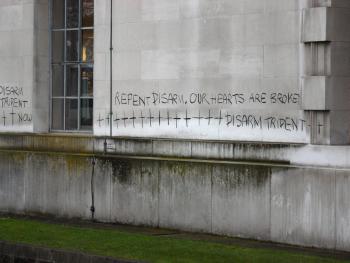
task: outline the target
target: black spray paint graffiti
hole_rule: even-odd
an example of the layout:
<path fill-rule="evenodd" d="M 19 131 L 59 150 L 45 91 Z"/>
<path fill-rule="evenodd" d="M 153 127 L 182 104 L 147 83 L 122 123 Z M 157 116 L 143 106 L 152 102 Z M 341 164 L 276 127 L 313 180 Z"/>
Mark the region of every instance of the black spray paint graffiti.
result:
<path fill-rule="evenodd" d="M 24 96 L 23 88 L 21 87 L 14 86 L 10 86 L 0 85 L 0 96 L 14 96 L 18 97 L 20 96 Z"/>
<path fill-rule="evenodd" d="M 29 104 L 29 101 L 25 100 L 18 99 L 18 98 L 0 97 L 0 107 L 3 108 L 27 108 Z"/>
<path fill-rule="evenodd" d="M 4 110 L 0 111 L 0 126 L 7 127 L 14 126 L 19 124 L 30 123 L 32 122 L 32 114 L 28 112 L 27 108 L 29 108 L 30 102 L 25 98 L 24 91 L 22 87 L 6 85 L 0 85 L 0 107 Z"/>
<path fill-rule="evenodd" d="M 188 128 L 193 127 L 200 127 L 204 128 L 209 126 L 227 128 L 240 128 L 276 130 L 281 130 L 289 132 L 301 132 L 305 131 L 307 127 L 310 127 L 306 120 L 300 118 L 284 116 L 285 117 L 264 116 L 249 114 L 240 114 L 225 112 L 221 110 L 216 111 L 208 110 L 204 112 L 199 110 L 197 114 L 190 114 L 187 110 L 184 112 L 170 112 L 168 109 L 165 113 L 158 110 L 157 112 L 150 110 L 141 110 L 137 113 L 134 111 L 128 115 L 124 112 L 120 113 L 114 113 L 113 126 L 118 129 L 123 128 L 138 128 L 167 127 L 175 128 L 184 127 Z M 97 122 L 99 128 L 110 124 L 110 116 L 103 117 L 100 113 Z M 320 127 L 324 125 L 319 124 Z M 319 134 L 321 131 L 319 128 Z"/>
<path fill-rule="evenodd" d="M 0 116 L 0 117 L 2 121 L 0 122 L 0 126 L 7 127 L 11 126 L 15 126 L 15 124 L 19 124 L 30 123 L 32 122 L 32 114 L 26 113 L 19 113 L 14 111 L 14 109 L 13 108 L 11 112 L 7 112 L 7 114 L 4 110 Z"/>
<path fill-rule="evenodd" d="M 300 104 L 300 99 L 301 97 L 299 93 L 267 93 L 263 92 L 259 93 L 223 93 L 212 94 L 202 93 L 191 93 L 186 95 L 177 93 L 166 93 L 152 92 L 147 95 L 141 95 L 134 93 L 130 93 L 116 92 L 114 99 L 114 105 L 119 106 L 146 107 L 162 105 L 224 105 L 261 104 L 296 105 Z"/>
<path fill-rule="evenodd" d="M 10 109 L 15 108 L 22 108 L 20 109 L 27 108 L 29 105 L 29 101 L 22 98 L 24 97 L 24 92 L 22 87 L 12 86 L 8 86 L 0 85 L 0 107 L 2 108 L 6 108 Z"/>

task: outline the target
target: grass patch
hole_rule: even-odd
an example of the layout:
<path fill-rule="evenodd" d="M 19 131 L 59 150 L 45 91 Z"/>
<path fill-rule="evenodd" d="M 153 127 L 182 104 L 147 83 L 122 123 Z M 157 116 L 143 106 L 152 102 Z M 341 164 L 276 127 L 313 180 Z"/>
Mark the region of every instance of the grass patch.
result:
<path fill-rule="evenodd" d="M 58 224 L 52 224 L 29 220 L 0 218 L 0 240 L 61 249 L 66 249 L 72 251 L 78 251 L 97 255 L 114 257 L 120 259 L 139 260 L 149 262 L 184 262 L 188 263 L 195 262 L 238 262 L 262 262 L 307 263 L 312 262 L 317 263 L 340 262 L 332 259 L 288 252 L 280 250 L 246 248 L 232 245 L 228 245 L 202 241 L 195 241 L 179 239 L 168 237 L 144 235 L 113 230 L 97 229 L 67 226 Z"/>

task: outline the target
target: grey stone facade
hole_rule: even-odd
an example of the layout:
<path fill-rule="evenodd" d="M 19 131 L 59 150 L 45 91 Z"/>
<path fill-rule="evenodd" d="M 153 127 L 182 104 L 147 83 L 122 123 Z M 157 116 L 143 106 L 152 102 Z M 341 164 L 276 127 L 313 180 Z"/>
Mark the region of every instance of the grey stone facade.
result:
<path fill-rule="evenodd" d="M 17 213 L 41 213 L 67 217 L 91 218 L 91 180 L 94 185 L 96 200 L 96 220 L 172 228 L 350 251 L 350 206 L 347 201 L 350 171 L 350 108 L 349 104 L 350 62 L 350 3 L 345 0 L 113 0 L 112 22 L 110 0 L 95 0 L 94 27 L 94 110 L 93 130 L 90 134 L 50 133 L 50 13 L 48 0 L 1 0 L 0 5 L 0 132 L 0 211 Z M 91 177 L 93 159 L 97 159 L 93 181 Z M 113 51 L 109 52 L 111 32 Z M 109 93 L 112 86 L 112 101 Z"/>

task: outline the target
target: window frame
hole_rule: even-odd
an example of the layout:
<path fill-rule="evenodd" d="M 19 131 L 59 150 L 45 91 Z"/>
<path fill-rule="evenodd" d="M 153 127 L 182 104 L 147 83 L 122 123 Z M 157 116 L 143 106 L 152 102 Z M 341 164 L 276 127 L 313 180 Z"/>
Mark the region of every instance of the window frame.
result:
<path fill-rule="evenodd" d="M 87 27 L 83 27 L 83 13 L 82 4 L 83 0 L 79 0 L 78 13 L 78 27 L 67 28 L 67 4 L 68 0 L 60 0 L 64 2 L 64 18 L 63 28 L 54 28 L 53 23 L 53 0 L 49 0 L 49 68 L 50 82 L 49 89 L 50 87 L 49 127 L 49 131 L 55 133 L 82 133 L 93 134 L 93 117 L 95 104 L 94 103 L 94 96 L 81 96 L 81 86 L 82 88 L 81 72 L 83 68 L 88 68 L 92 70 L 92 75 L 94 79 L 94 55 L 91 61 L 82 61 L 81 53 L 83 45 L 83 30 L 92 30 L 94 36 L 94 25 Z M 81 99 L 92 100 L 93 105 L 92 108 L 92 119 L 91 128 L 81 130 Z M 77 42 L 78 40 L 77 61 L 67 61 L 67 31 L 77 31 L 78 35 Z M 67 110 L 66 103 L 68 99 L 77 100 L 77 129 L 67 129 L 66 118 Z M 77 92 L 76 96 L 67 96 L 67 68 L 72 65 L 77 67 L 77 76 L 78 80 L 77 87 Z M 54 32 L 63 32 L 63 58 L 61 62 L 53 62 L 53 42 L 52 38 Z M 63 96 L 53 96 L 53 66 L 62 66 L 63 70 Z M 53 99 L 63 100 L 63 129 L 53 129 Z M 93 54 L 94 52 L 94 39 L 93 41 Z M 93 91 L 94 89 L 94 80 L 92 80 L 93 84 Z"/>

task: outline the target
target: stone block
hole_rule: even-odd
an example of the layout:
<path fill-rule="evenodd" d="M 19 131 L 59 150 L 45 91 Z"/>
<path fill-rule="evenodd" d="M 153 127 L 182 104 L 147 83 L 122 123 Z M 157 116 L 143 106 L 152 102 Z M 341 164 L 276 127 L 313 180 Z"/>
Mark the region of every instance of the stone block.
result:
<path fill-rule="evenodd" d="M 350 51 L 350 42 L 332 42 L 331 45 L 331 73 L 333 77 L 350 77 L 350 61 L 349 57 Z"/>
<path fill-rule="evenodd" d="M 160 164 L 159 171 L 159 227 L 188 230 L 198 232 L 211 232 L 212 221 L 211 220 L 211 166 L 204 164 L 192 164 L 177 162 L 164 162 Z"/>
<path fill-rule="evenodd" d="M 25 197 L 25 174 L 26 160 L 25 155 L 21 153 L 16 154 L 0 153 L 0 167 L 1 171 L 0 176 L 0 211 L 4 212 L 13 213 L 23 213 L 24 209 Z"/>
<path fill-rule="evenodd" d="M 325 7 L 319 7 L 315 8 L 303 9 L 302 35 L 301 38 L 302 42 L 314 42 L 325 41 L 330 40 L 327 31 L 327 22 L 329 14 L 329 9 Z"/>
<path fill-rule="evenodd" d="M 109 62 L 109 58 L 110 56 L 105 53 L 95 53 L 94 58 L 94 80 L 97 81 L 104 81 L 109 78 L 109 72 L 107 72 L 106 67 Z M 109 91 L 104 89 L 103 92 L 98 90 L 97 89 L 96 93 L 103 93 L 100 96 L 105 98 L 106 96 L 106 90 L 107 92 Z"/>
<path fill-rule="evenodd" d="M 330 112 L 330 144 L 333 145 L 349 145 L 350 141 L 350 110 L 335 110 Z"/>
<path fill-rule="evenodd" d="M 95 54 L 100 53 L 104 53 L 105 55 L 109 54 L 110 42 L 110 27 L 107 26 L 109 25 L 96 25 L 95 23 L 94 30 L 94 52 Z M 115 44 L 117 43 L 115 42 L 114 42 Z"/>
<path fill-rule="evenodd" d="M 179 65 L 180 63 L 178 53 L 175 51 L 169 50 L 171 51 L 155 50 L 150 50 L 148 51 L 142 51 L 141 60 L 141 72 L 142 72 L 141 76 L 143 80 L 164 79 L 179 79 Z"/>
<path fill-rule="evenodd" d="M 194 0 L 190 1 L 184 0 L 180 0 L 180 8 L 181 16 L 185 18 L 202 18 L 230 16 L 236 15 L 244 13 L 244 1 L 240 0 L 217 0 L 213 1 L 207 0 L 204 1 L 200 0 Z M 246 10 L 247 12 L 247 7 Z"/>
<path fill-rule="evenodd" d="M 158 226 L 158 177 L 159 179 L 157 162 L 145 161 L 137 161 L 115 159 L 110 160 L 112 168 L 111 189 L 112 193 L 111 206 L 111 221 L 126 224 L 137 225 Z"/>
<path fill-rule="evenodd" d="M 350 8 L 330 8 L 329 13 L 329 18 L 327 18 L 327 21 L 329 21 L 327 25 L 327 30 L 329 37 L 328 41 L 329 40 L 334 41 L 340 41 L 349 42 L 350 40 L 350 32 L 349 28 L 350 22 Z"/>
<path fill-rule="evenodd" d="M 350 33 L 346 26 L 350 23 L 350 8 L 340 8 L 320 7 L 303 9 L 302 39 L 302 42 L 308 42 L 331 41 L 350 41 Z"/>
<path fill-rule="evenodd" d="M 113 2 L 115 7 L 113 10 L 113 23 L 117 24 L 126 23 L 137 22 L 141 20 L 142 18 L 142 0 L 135 0 L 131 1 L 127 0 L 118 0 Z"/>
<path fill-rule="evenodd" d="M 272 169 L 271 190 L 271 237 L 272 241 L 297 245 L 319 247 L 335 249 L 335 233 L 336 229 L 335 214 L 335 171 L 331 169 L 303 168 L 294 168 L 284 169 L 277 168 Z"/>
<path fill-rule="evenodd" d="M 61 180 L 64 180 L 66 169 L 64 160 L 60 158 L 53 158 L 49 161 L 45 156 L 32 154 L 27 157 L 30 164 L 26 172 L 26 179 L 25 190 L 26 194 L 25 203 L 25 209 L 32 213 L 36 213 L 56 215 L 62 215 L 64 210 L 66 194 L 65 185 Z"/>
<path fill-rule="evenodd" d="M 143 60 L 140 52 L 132 51 L 128 52 L 114 52 L 113 55 L 113 62 L 114 60 L 113 68 L 113 80 L 121 80 L 136 79 L 140 79 L 141 77 L 141 63 Z"/>
<path fill-rule="evenodd" d="M 303 110 L 337 110 L 339 111 L 350 110 L 350 106 L 348 100 L 350 97 L 350 87 L 349 89 L 350 78 L 346 77 L 337 77 L 315 76 L 308 76 L 303 78 L 302 84 L 303 90 Z"/>
<path fill-rule="evenodd" d="M 155 21 L 174 20 L 178 20 L 180 17 L 180 4 L 178 0 L 174 1 L 175 0 L 165 0 L 161 2 L 160 2 L 156 0 L 143 0 L 141 4 L 141 10 L 142 20 L 145 21 Z"/>
<path fill-rule="evenodd" d="M 330 76 L 334 74 L 334 70 L 332 61 L 334 60 L 334 56 L 332 48 L 333 43 L 329 42 L 311 42 L 309 43 L 305 43 L 301 50 L 303 57 L 303 75 L 310 76 Z"/>
<path fill-rule="evenodd" d="M 94 26 L 100 26 L 104 25 L 109 27 L 110 17 L 110 2 L 103 2 L 103 4 L 97 0 L 96 0 L 94 6 Z M 115 10 L 118 8 L 112 8 Z M 115 6 L 116 5 L 112 6 L 115 7 Z"/>
<path fill-rule="evenodd" d="M 221 52 L 220 63 L 220 75 L 225 76 L 261 76 L 263 71 L 263 60 L 264 56 L 263 51 L 263 47 L 259 46 L 252 46 L 248 47 L 238 47 L 226 50 Z"/>
<path fill-rule="evenodd" d="M 336 250 L 343 250 L 350 251 L 350 211 L 349 202 L 350 196 L 349 192 L 350 182 L 350 170 L 337 170 L 336 173 L 336 233 Z"/>
<path fill-rule="evenodd" d="M 213 171 L 212 188 L 212 217 L 213 223 L 212 232 L 216 234 L 229 235 L 239 237 L 270 240 L 270 168 L 261 166 L 229 165 L 215 165 Z"/>
<path fill-rule="evenodd" d="M 295 77 L 299 75 L 299 44 L 281 44 L 279 45 L 268 45 L 264 46 L 264 77 Z"/>
<path fill-rule="evenodd" d="M 264 43 L 276 45 L 277 44 L 284 44 L 299 43 L 300 19 L 300 11 L 285 11 L 283 12 L 269 12 L 263 17 L 265 18 L 264 25 Z M 295 2 L 294 0 L 289 2 Z"/>
<path fill-rule="evenodd" d="M 303 78 L 303 109 L 306 110 L 327 110 L 327 106 L 326 102 L 327 100 L 326 95 L 326 91 L 328 88 L 328 78 L 324 76 L 309 76 Z"/>
<path fill-rule="evenodd" d="M 350 8 L 350 2 L 347 0 L 327 0 L 328 1 L 332 1 L 331 2 L 332 7 L 343 7 Z M 323 0 L 320 0 L 318 1 L 322 1 Z M 327 1 L 326 0 L 324 0 L 323 1 Z"/>
<path fill-rule="evenodd" d="M 154 140 L 153 143 L 153 155 L 158 156 L 168 156 L 180 158 L 189 157 L 191 157 L 191 148 L 192 142 L 188 141 L 181 141 L 175 140 L 177 141 L 163 140 Z"/>
<path fill-rule="evenodd" d="M 65 159 L 67 169 L 65 172 L 64 178 L 59 179 L 64 185 L 64 189 L 62 194 L 65 195 L 64 204 L 64 208 L 62 212 L 63 216 L 70 218 L 74 218 L 91 219 L 91 215 L 90 208 L 92 203 L 91 188 L 92 164 L 92 159 L 88 158 L 73 156 L 67 156 L 66 161 Z M 101 214 L 101 206 L 99 206 L 100 194 L 100 189 L 103 189 L 102 192 L 103 196 L 105 194 L 104 189 L 99 183 L 94 180 L 100 180 L 97 175 L 93 181 L 96 182 L 96 190 L 95 196 L 96 200 L 96 213 L 98 218 Z M 95 173 L 98 173 L 99 170 L 97 166 L 95 168 Z M 103 207 L 105 204 L 105 200 L 102 200 Z"/>
<path fill-rule="evenodd" d="M 265 10 L 269 12 L 274 12 L 291 11 L 295 11 L 299 10 L 299 1 L 295 0 L 266 0 L 265 3 Z"/>
<path fill-rule="evenodd" d="M 227 142 L 218 143 L 210 142 L 192 142 L 191 152 L 191 156 L 194 158 L 199 158 L 220 159 L 232 159 L 234 158 L 233 151 L 233 145 Z"/>
<path fill-rule="evenodd" d="M 153 149 L 152 140 L 132 139 L 119 139 L 121 140 L 116 140 L 114 141 L 115 145 L 115 149 L 110 149 L 109 152 L 117 154 L 118 154 L 138 155 L 143 156 L 152 155 Z M 112 142 L 111 147 L 113 147 L 113 143 Z"/>

